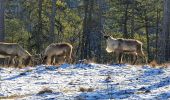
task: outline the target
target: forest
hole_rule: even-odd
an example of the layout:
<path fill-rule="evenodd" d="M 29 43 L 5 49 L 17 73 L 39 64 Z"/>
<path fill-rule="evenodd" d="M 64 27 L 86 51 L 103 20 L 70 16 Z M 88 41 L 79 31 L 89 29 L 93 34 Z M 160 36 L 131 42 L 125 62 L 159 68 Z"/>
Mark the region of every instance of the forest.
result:
<path fill-rule="evenodd" d="M 102 63 L 111 62 L 115 56 L 114 54 L 108 54 L 105 49 L 106 45 L 105 39 L 102 37 L 105 35 L 110 35 L 115 38 L 119 38 L 134 39 L 141 41 L 143 44 L 144 53 L 146 54 L 149 62 L 154 60 L 158 62 L 166 62 L 170 60 L 170 35 L 169 37 L 170 32 L 169 28 L 170 20 L 170 16 L 169 9 L 170 1 L 166 0 L 1 0 L 0 5 L 0 41 L 3 42 L 18 43 L 32 54 L 40 54 L 49 44 L 54 43 L 67 42 L 73 45 L 73 56 L 76 61 L 83 59 L 87 59 Z M 130 59 L 129 56 L 125 55 L 125 59 Z"/>
<path fill-rule="evenodd" d="M 170 100 L 170 0 L 0 0 L 0 100 Z"/>

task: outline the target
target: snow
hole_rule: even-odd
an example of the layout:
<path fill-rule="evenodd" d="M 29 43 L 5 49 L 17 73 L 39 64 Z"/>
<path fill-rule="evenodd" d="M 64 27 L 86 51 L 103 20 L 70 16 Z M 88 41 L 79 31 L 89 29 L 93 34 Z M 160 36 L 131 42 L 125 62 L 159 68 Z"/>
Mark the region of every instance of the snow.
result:
<path fill-rule="evenodd" d="M 110 65 L 90 63 L 91 64 L 73 64 L 75 65 L 68 64 L 64 64 L 60 66 L 49 66 L 41 65 L 34 67 L 27 67 L 22 69 L 14 68 L 6 68 L 0 67 L 0 99 L 5 99 L 12 98 L 18 100 L 67 100 L 65 99 L 72 100 L 108 100 L 113 99 L 120 100 L 118 99 L 131 100 L 145 100 L 143 99 L 150 100 L 161 99 L 165 100 L 170 98 L 170 67 L 162 68 L 164 67 L 158 68 L 154 68 L 146 65 L 142 66 L 122 64 L 116 64 Z M 38 93 L 44 89 L 48 89 L 52 90 L 52 93 L 44 93 L 40 94 Z"/>

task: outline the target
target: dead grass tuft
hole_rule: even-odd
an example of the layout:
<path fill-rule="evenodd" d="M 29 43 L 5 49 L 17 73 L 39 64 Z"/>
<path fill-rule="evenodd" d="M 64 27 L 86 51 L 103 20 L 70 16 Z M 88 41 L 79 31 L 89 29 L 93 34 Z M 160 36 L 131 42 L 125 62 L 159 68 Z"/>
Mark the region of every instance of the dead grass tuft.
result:
<path fill-rule="evenodd" d="M 81 92 L 93 92 L 94 90 L 94 88 L 90 88 L 92 87 L 88 88 L 80 87 L 79 90 Z"/>
<path fill-rule="evenodd" d="M 152 67 L 163 68 L 167 68 L 170 64 L 170 63 L 166 62 L 167 63 L 157 63 L 157 61 L 155 60 L 152 61 L 148 64 Z"/>
<path fill-rule="evenodd" d="M 40 95 L 46 93 L 52 93 L 54 92 L 50 89 L 48 88 L 44 88 L 36 94 Z"/>
<path fill-rule="evenodd" d="M 163 66 L 161 67 L 167 68 L 169 64 L 170 67 L 170 63 L 164 63 L 160 65 Z"/>
<path fill-rule="evenodd" d="M 157 64 L 156 60 L 154 60 L 150 62 L 149 65 L 153 67 L 154 67 L 158 66 L 158 62 Z"/>
<path fill-rule="evenodd" d="M 14 95 L 3 97 L 0 96 L 0 100 L 16 100 L 20 98 L 26 97 L 27 96 L 31 96 L 31 94 L 27 94 L 23 95 L 14 94 Z"/>

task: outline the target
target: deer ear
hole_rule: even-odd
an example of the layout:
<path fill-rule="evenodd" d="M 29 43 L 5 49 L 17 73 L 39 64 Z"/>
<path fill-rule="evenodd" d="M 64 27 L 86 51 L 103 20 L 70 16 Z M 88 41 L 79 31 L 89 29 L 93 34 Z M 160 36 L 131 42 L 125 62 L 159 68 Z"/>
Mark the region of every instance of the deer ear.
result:
<path fill-rule="evenodd" d="M 111 36 L 109 36 L 105 35 L 104 38 L 107 39 Z"/>

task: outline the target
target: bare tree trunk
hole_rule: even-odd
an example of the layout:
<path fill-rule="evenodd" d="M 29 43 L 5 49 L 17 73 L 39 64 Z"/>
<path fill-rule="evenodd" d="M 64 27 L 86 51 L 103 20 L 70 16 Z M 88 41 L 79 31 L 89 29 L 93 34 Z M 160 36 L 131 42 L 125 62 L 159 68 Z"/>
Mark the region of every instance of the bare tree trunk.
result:
<path fill-rule="evenodd" d="M 159 44 L 161 49 L 160 50 L 160 61 L 166 61 L 170 60 L 170 9 L 169 11 L 170 7 L 170 0 L 164 0 L 164 7 L 163 22 L 163 32 L 160 34 L 159 38 L 160 36 L 159 40 L 160 42 Z"/>
<path fill-rule="evenodd" d="M 102 26 L 102 11 L 101 13 L 102 7 L 101 8 L 102 1 L 90 0 L 84 0 L 85 8 L 85 14 L 83 30 L 82 45 L 81 51 L 82 50 L 81 56 L 82 58 L 80 59 L 93 59 L 97 61 L 100 61 L 101 53 L 101 43 L 102 33 L 101 31 L 103 27 Z M 96 7 L 97 6 L 99 7 Z"/>
<path fill-rule="evenodd" d="M 87 46 L 87 43 L 84 43 L 87 41 L 85 41 L 87 37 L 86 33 L 87 35 L 87 24 L 88 14 L 88 10 L 89 0 L 84 0 L 84 7 L 85 13 L 84 11 L 85 15 L 83 22 L 83 31 L 81 45 L 81 53 L 80 58 L 82 59 L 87 58 L 87 48 L 86 50 Z"/>
<path fill-rule="evenodd" d="M 102 16 L 103 9 L 102 8 L 104 4 L 104 0 L 99 0 L 99 4 L 98 17 L 98 22 L 97 26 L 98 24 L 96 32 L 98 34 L 97 37 L 98 41 L 96 41 L 96 45 L 97 44 L 95 48 L 94 48 L 96 51 L 96 58 L 98 59 L 95 59 L 99 62 L 103 61 L 102 60 L 101 57 L 102 59 L 101 51 L 102 53 L 102 41 L 103 33 L 102 35 L 103 28 L 103 24 L 104 20 Z M 96 49 L 97 47 L 97 51 Z"/>
<path fill-rule="evenodd" d="M 165 0 L 165 4 L 166 2 L 165 6 L 164 10 L 165 8 L 164 13 L 165 13 L 164 16 L 164 25 L 162 25 L 166 27 L 163 28 L 163 32 L 165 35 L 165 44 L 166 42 L 165 49 L 165 61 L 169 61 L 170 59 L 170 0 Z"/>
<path fill-rule="evenodd" d="M 54 34 L 55 30 L 55 23 L 56 9 L 56 1 L 58 0 L 52 0 L 52 12 L 50 18 L 50 29 L 51 39 L 53 43 L 55 40 L 55 32 Z"/>
<path fill-rule="evenodd" d="M 82 52 L 81 57 L 82 59 L 86 59 L 91 58 L 91 39 L 90 37 L 93 25 L 92 24 L 92 14 L 94 2 L 94 0 L 90 1 L 91 0 L 84 0 L 85 7 L 84 5 L 85 9 L 84 7 L 85 11 L 85 15 L 83 29 L 82 45 L 82 50 L 81 48 Z"/>
<path fill-rule="evenodd" d="M 90 41 L 91 41 L 90 38 L 91 30 L 92 26 L 91 23 L 92 17 L 93 3 L 94 0 L 90 1 L 92 0 L 84 0 L 84 6 L 85 12 L 85 16 L 83 24 L 83 32 L 82 43 L 82 47 L 81 51 L 82 49 L 81 55 L 81 59 L 86 59 L 90 58 L 91 54 L 91 51 L 90 44 L 91 46 Z"/>
<path fill-rule="evenodd" d="M 37 49 L 37 53 L 40 53 L 41 49 L 41 43 L 40 39 L 41 41 L 40 36 L 42 33 L 42 0 L 38 0 L 38 31 L 36 35 L 36 36 L 35 40 L 36 38 L 35 42 L 36 40 Z"/>
<path fill-rule="evenodd" d="M 146 10 L 145 12 L 145 28 L 146 34 L 147 44 L 147 48 L 148 60 L 149 62 L 150 56 L 150 45 L 149 42 L 150 44 L 149 38 L 148 25 L 148 18 L 146 14 Z"/>
<path fill-rule="evenodd" d="M 128 2 L 125 6 L 127 7 L 125 7 L 124 18 L 124 23 L 123 21 L 124 25 L 123 23 L 124 27 L 124 35 L 123 33 L 124 38 L 128 38 L 128 32 L 127 27 L 128 15 L 128 11 L 129 5 Z"/>
<path fill-rule="evenodd" d="M 156 52 L 155 58 L 157 61 L 158 57 L 158 39 L 159 27 L 159 12 L 158 7 L 156 13 L 157 13 L 156 16 L 157 14 L 156 21 L 156 44 L 155 42 L 156 46 L 156 49 L 155 54 Z"/>
<path fill-rule="evenodd" d="M 134 31 L 135 23 L 135 18 L 134 20 L 135 16 L 135 10 L 134 12 L 135 8 L 135 0 L 133 0 L 131 5 L 132 7 L 131 20 L 131 28 L 130 26 L 131 30 L 130 38 L 134 39 L 135 29 Z M 130 55 L 130 61 L 133 62 L 133 55 Z"/>
<path fill-rule="evenodd" d="M 133 0 L 132 3 L 132 11 L 131 24 L 131 38 L 134 38 L 134 32 L 135 34 L 134 27 L 135 21 L 134 23 L 135 19 L 134 20 L 135 16 L 134 18 L 135 14 L 135 11 L 134 13 L 135 7 L 135 0 Z"/>
<path fill-rule="evenodd" d="M 4 18 L 5 2 L 5 0 L 1 0 L 0 3 L 0 42 L 5 40 L 5 31 Z"/>

